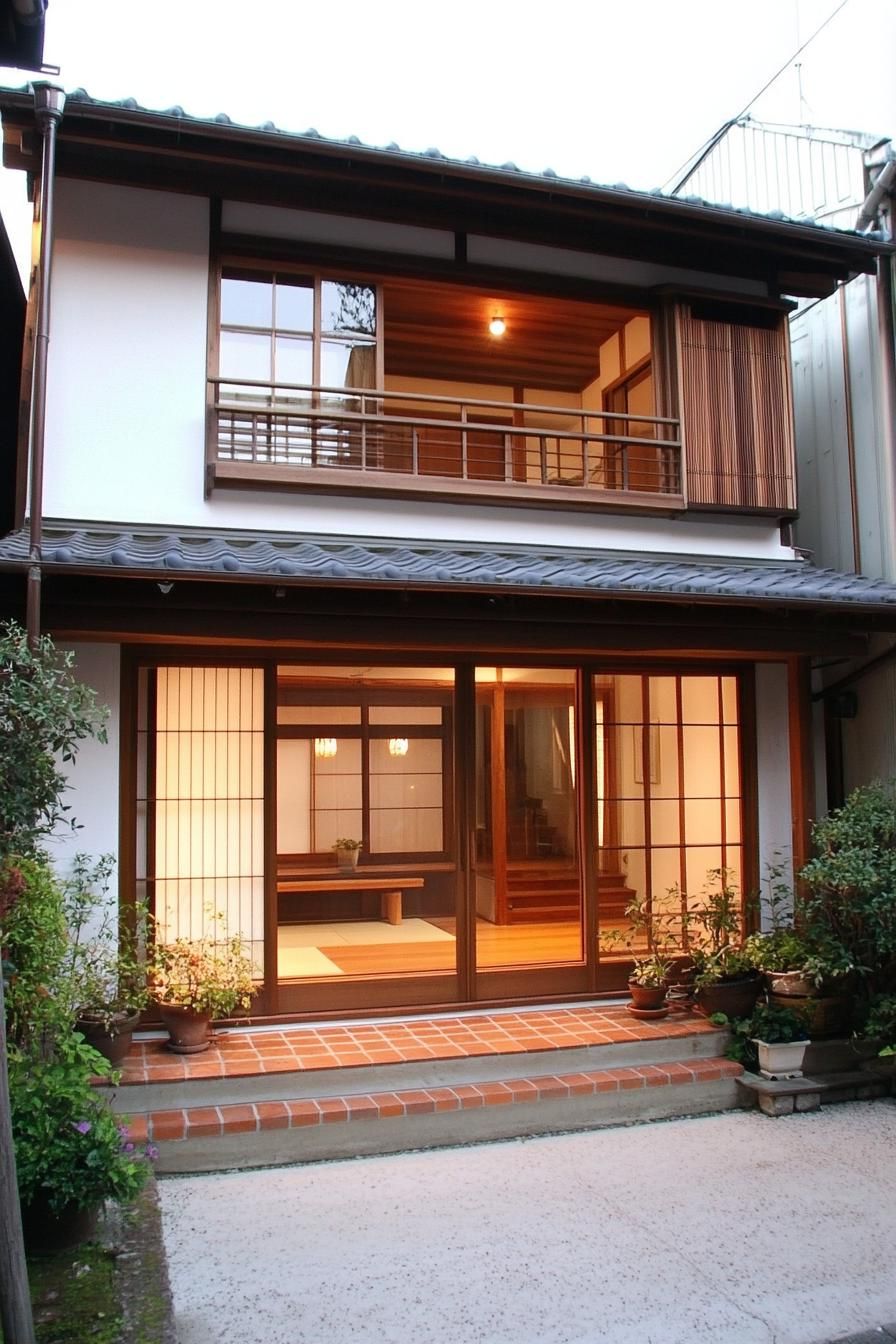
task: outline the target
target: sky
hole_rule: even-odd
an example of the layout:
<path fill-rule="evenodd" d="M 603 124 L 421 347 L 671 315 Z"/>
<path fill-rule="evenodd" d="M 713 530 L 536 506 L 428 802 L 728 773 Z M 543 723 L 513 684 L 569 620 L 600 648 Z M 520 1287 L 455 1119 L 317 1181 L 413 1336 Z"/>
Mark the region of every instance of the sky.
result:
<path fill-rule="evenodd" d="M 444 7 L 400 0 L 339 0 L 339 4 L 277 0 L 49 0 L 44 59 L 61 67 L 60 82 L 106 100 L 131 97 L 154 109 L 179 104 L 189 113 L 206 117 L 222 111 L 250 125 L 270 120 L 286 130 L 315 128 L 323 134 L 422 150 L 434 145 L 448 155 L 522 167 L 645 188 L 665 184 L 722 123 L 740 113 L 782 65 L 786 70 L 749 110 L 760 120 L 854 129 L 896 136 L 896 84 L 891 73 L 896 44 L 896 4 L 891 0 L 567 0 L 454 0 Z M 17 246 L 23 246 L 24 186 L 7 172 L 0 187 L 0 209 Z M 0 68 L 0 82 L 19 87 L 31 76 Z M 793 64 L 794 51 L 828 18 L 828 24 Z"/>

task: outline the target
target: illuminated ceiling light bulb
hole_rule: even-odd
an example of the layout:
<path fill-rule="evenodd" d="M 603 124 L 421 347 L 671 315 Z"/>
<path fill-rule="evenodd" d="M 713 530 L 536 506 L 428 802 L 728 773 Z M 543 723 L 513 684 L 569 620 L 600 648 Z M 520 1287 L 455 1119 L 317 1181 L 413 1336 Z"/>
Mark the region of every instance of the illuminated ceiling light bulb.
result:
<path fill-rule="evenodd" d="M 328 759 L 334 757 L 337 751 L 337 742 L 335 738 L 329 737 L 327 738 L 315 738 L 314 743 L 314 749 L 315 757 L 322 759 Z"/>
<path fill-rule="evenodd" d="M 504 318 L 499 314 L 494 314 L 490 321 L 488 329 L 491 335 L 495 337 L 502 337 L 506 330 L 506 323 Z"/>
<path fill-rule="evenodd" d="M 404 738 L 389 738 L 388 748 L 391 755 L 397 757 L 405 756 L 408 752 L 409 744 L 408 739 Z"/>

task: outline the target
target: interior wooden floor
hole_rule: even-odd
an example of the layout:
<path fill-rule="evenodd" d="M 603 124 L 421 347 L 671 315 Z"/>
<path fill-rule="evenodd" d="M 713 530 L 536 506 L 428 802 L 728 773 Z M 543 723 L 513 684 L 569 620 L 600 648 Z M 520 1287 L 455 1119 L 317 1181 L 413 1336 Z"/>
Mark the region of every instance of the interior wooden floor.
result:
<path fill-rule="evenodd" d="M 583 960 L 582 930 L 578 921 L 533 923 L 501 926 L 479 919 L 476 926 L 477 962 L 480 968 L 519 966 L 577 964 Z M 385 943 L 336 946 L 321 944 L 319 950 L 347 976 L 401 976 L 427 972 L 453 972 L 456 960 L 456 943 L 447 941 L 419 943 Z M 431 917 L 428 922 L 451 934 L 455 935 L 455 919 Z"/>

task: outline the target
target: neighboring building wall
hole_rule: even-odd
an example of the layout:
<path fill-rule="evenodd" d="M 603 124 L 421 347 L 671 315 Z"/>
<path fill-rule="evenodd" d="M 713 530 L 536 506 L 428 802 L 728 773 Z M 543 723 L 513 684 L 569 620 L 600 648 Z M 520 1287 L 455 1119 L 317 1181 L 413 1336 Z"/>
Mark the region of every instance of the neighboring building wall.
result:
<path fill-rule="evenodd" d="M 767 559 L 792 559 L 773 521 L 708 517 L 671 519 L 448 503 L 228 491 L 204 500 L 209 205 L 205 199 L 63 179 L 58 184 L 44 504 L 46 518 L 220 529 L 255 529 L 273 532 L 489 541 L 498 544 L 560 545 Z M 277 223 L 292 237 L 303 213 L 260 207 L 233 207 L 225 211 L 225 225 L 243 227 L 264 218 L 269 236 Z M 384 248 L 406 242 L 402 226 L 382 226 L 373 236 Z M 367 222 L 353 222 L 368 246 Z M 438 231 L 414 230 L 418 252 L 425 244 L 415 235 Z"/>

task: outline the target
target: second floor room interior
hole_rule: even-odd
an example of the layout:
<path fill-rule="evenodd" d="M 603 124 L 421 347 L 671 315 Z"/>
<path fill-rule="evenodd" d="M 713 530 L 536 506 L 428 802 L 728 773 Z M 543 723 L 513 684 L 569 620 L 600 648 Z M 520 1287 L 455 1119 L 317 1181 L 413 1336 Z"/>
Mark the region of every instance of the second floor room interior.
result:
<path fill-rule="evenodd" d="M 537 294 L 510 293 L 394 277 L 378 282 L 226 264 L 221 268 L 217 453 L 218 461 L 260 463 L 332 473 L 364 472 L 462 481 L 485 489 L 496 483 L 678 495 L 682 489 L 675 421 L 656 412 L 652 315 L 636 308 Z"/>

